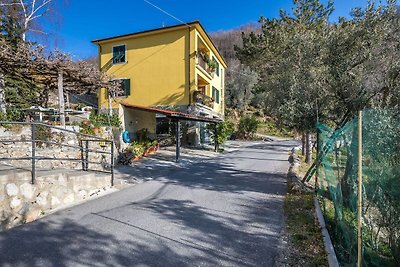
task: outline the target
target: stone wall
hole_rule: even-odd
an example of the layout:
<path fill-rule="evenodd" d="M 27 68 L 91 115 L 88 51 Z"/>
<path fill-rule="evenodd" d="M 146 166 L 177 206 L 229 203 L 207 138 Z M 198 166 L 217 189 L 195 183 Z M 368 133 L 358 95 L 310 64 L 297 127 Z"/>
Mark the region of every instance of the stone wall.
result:
<path fill-rule="evenodd" d="M 81 156 L 81 152 L 79 148 L 70 147 L 66 146 L 42 144 L 39 141 L 36 146 L 36 156 L 48 157 L 55 158 L 50 160 L 40 160 L 36 161 L 36 166 L 39 168 L 46 168 L 53 169 L 57 168 L 74 169 L 82 169 Z M 0 158 L 10 158 L 7 162 L 15 167 L 23 167 L 28 168 L 32 165 L 30 160 L 12 160 L 11 158 L 20 157 L 31 157 L 32 153 L 32 146 L 31 142 L 0 142 Z M 13 140 L 18 141 L 31 139 L 31 130 L 30 126 L 26 126 L 14 125 L 15 126 L 5 128 L 0 126 L 0 140 Z M 79 140 L 76 134 L 58 130 L 59 129 L 51 129 L 51 136 L 48 141 L 60 143 L 71 146 L 79 146 Z M 89 161 L 99 163 L 97 164 L 90 164 L 89 168 L 96 170 L 104 170 L 108 168 L 111 157 L 107 154 L 89 152 Z M 110 146 L 107 142 L 107 146 L 103 146 L 98 142 L 89 142 L 89 149 L 110 152 Z M 102 137 L 110 136 L 108 128 L 102 128 Z M 79 127 L 75 126 L 70 126 L 69 129 L 79 132 Z M 63 160 L 59 160 L 56 158 L 67 159 L 73 159 L 76 161 Z"/>
<path fill-rule="evenodd" d="M 10 171 L 5 175 L 0 175 L 0 231 L 8 229 L 20 224 L 31 222 L 39 218 L 48 212 L 54 209 L 80 202 L 107 189 L 111 188 L 111 176 L 103 174 L 100 175 L 93 172 L 73 171 L 66 173 L 62 172 L 39 176 L 33 186 L 30 182 L 31 176 L 30 172 L 20 172 Z"/>

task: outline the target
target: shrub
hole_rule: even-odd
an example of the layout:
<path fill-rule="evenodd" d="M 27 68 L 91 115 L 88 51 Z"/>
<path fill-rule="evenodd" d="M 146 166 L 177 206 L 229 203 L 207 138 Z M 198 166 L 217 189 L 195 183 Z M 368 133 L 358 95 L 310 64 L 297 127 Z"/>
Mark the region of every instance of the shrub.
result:
<path fill-rule="evenodd" d="M 136 157 L 141 157 L 144 153 L 146 149 L 145 145 L 142 143 L 140 143 L 136 141 L 135 141 L 131 144 L 132 152 Z"/>
<path fill-rule="evenodd" d="M 245 116 L 244 116 L 240 119 L 238 129 L 238 136 L 245 139 L 248 139 L 253 137 L 257 130 L 260 122 L 259 122 L 255 116 L 251 115 L 247 115 Z"/>
<path fill-rule="evenodd" d="M 121 122 L 117 114 L 110 115 L 105 113 L 97 113 L 97 112 L 93 110 L 90 115 L 89 118 L 90 122 L 96 127 L 106 126 L 119 127 L 121 126 Z"/>
<path fill-rule="evenodd" d="M 227 141 L 228 137 L 234 133 L 234 126 L 232 122 L 228 121 L 224 121 L 224 122 L 217 123 L 216 128 L 217 126 L 217 138 L 218 144 L 223 144 Z M 213 143 L 215 144 L 215 124 L 208 124 L 207 127 L 207 131 Z"/>

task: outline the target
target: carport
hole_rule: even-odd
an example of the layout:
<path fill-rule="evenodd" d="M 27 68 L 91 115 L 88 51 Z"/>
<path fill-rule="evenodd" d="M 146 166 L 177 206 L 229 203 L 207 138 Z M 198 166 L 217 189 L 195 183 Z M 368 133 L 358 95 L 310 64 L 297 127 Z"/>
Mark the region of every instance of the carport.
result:
<path fill-rule="evenodd" d="M 224 121 L 219 118 L 214 118 L 199 116 L 181 112 L 179 112 L 157 108 L 147 107 L 135 105 L 128 103 L 122 101 L 120 104 L 126 108 L 138 110 L 153 113 L 159 114 L 163 115 L 172 120 L 176 122 L 176 156 L 175 158 L 177 163 L 179 161 L 180 153 L 180 121 L 192 121 L 201 122 L 214 123 L 215 127 L 214 128 L 214 133 L 216 137 L 218 134 L 217 129 L 217 123 Z M 218 149 L 218 142 L 217 137 L 215 140 L 215 151 L 219 150 Z"/>

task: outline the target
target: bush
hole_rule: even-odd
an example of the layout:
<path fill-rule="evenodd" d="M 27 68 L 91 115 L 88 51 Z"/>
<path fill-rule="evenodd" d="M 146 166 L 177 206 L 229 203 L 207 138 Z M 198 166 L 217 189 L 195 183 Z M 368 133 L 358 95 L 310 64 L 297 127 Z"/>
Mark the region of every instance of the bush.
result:
<path fill-rule="evenodd" d="M 110 115 L 105 113 L 97 113 L 97 112 L 93 110 L 90 115 L 89 118 L 90 122 L 96 127 L 106 126 L 119 127 L 121 126 L 121 122 L 117 114 Z"/>
<path fill-rule="evenodd" d="M 224 122 L 219 123 L 216 125 L 217 129 L 217 138 L 218 144 L 223 144 L 227 141 L 228 137 L 234 133 L 234 126 L 232 122 L 228 121 L 224 121 Z M 207 131 L 213 143 L 215 144 L 215 124 L 208 124 L 207 127 Z"/>
<path fill-rule="evenodd" d="M 252 138 L 256 132 L 260 123 L 255 116 L 251 115 L 247 115 L 245 116 L 244 116 L 240 119 L 238 129 L 238 137 L 246 139 Z"/>
<path fill-rule="evenodd" d="M 43 125 L 36 125 L 35 128 L 35 139 L 38 140 L 36 143 L 38 147 L 42 147 L 41 148 L 45 146 L 48 147 L 51 145 L 45 142 L 52 140 L 52 133 L 51 128 Z"/>

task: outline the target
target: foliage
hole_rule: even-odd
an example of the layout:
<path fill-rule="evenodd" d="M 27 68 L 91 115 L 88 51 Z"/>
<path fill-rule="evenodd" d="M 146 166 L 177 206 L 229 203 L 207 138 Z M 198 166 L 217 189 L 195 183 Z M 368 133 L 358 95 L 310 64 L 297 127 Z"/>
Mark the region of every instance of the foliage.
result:
<path fill-rule="evenodd" d="M 295 137 L 295 132 L 292 130 L 288 129 L 285 127 L 279 125 L 275 120 L 269 119 L 264 122 L 260 123 L 258 129 L 257 133 L 274 136 L 283 137 Z"/>
<path fill-rule="evenodd" d="M 149 141 L 148 132 L 149 134 L 149 132 L 147 128 L 143 128 L 139 130 L 136 133 L 137 138 L 139 142 L 144 142 Z"/>
<path fill-rule="evenodd" d="M 215 126 L 217 129 L 217 141 L 219 145 L 222 145 L 228 140 L 229 136 L 233 134 L 235 130 L 234 127 L 233 123 L 229 121 L 225 121 L 215 124 L 207 124 L 207 131 L 213 143 L 215 144 Z"/>
<path fill-rule="evenodd" d="M 209 70 L 212 72 L 214 72 L 216 69 L 218 65 L 216 61 L 211 59 L 208 54 L 204 53 L 201 54 L 201 55 L 204 61 L 207 65 Z"/>
<path fill-rule="evenodd" d="M 400 148 L 400 121 L 396 110 L 364 110 L 362 116 L 362 168 L 363 182 L 362 186 L 363 194 L 362 226 L 363 230 L 362 240 L 363 246 L 363 262 L 368 266 L 400 266 L 400 223 L 398 219 L 400 215 L 400 171 L 398 167 L 400 163 L 400 157 L 398 152 Z M 357 201 L 358 193 L 358 137 L 357 118 L 347 123 L 341 128 L 334 131 L 325 125 L 319 125 L 322 146 L 326 148 L 326 154 L 322 161 L 322 166 L 320 174 L 319 191 L 322 203 L 324 204 L 330 230 L 339 259 L 342 263 L 354 265 L 357 261 L 357 215 L 358 205 Z"/>
<path fill-rule="evenodd" d="M 132 151 L 132 153 L 137 157 L 141 157 L 144 153 L 146 149 L 145 145 L 144 144 L 140 142 L 134 141 L 134 143 L 133 141 L 131 145 Z"/>
<path fill-rule="evenodd" d="M 24 121 L 26 116 L 26 114 L 22 111 L 21 110 L 9 107 L 6 111 L 5 113 L 0 112 L 0 120 L 3 121 Z"/>
<path fill-rule="evenodd" d="M 117 114 L 113 114 L 110 116 L 109 114 L 103 113 L 99 113 L 93 110 L 90 115 L 89 118 L 90 122 L 96 127 L 106 126 L 119 127 L 121 126 L 121 122 L 118 115 Z"/>
<path fill-rule="evenodd" d="M 258 74 L 250 69 L 248 66 L 240 65 L 234 70 L 240 73 L 239 74 L 233 75 L 229 75 L 226 81 L 225 92 L 225 99 L 227 106 L 233 108 L 242 112 L 246 110 L 253 100 L 254 96 L 253 88 L 258 81 Z"/>
<path fill-rule="evenodd" d="M 42 148 L 42 147 L 46 146 L 47 147 L 51 146 L 51 144 L 45 142 L 51 141 L 53 137 L 52 133 L 51 128 L 44 125 L 36 125 L 35 128 L 35 139 L 39 141 L 36 141 L 37 146 Z"/>
<path fill-rule="evenodd" d="M 93 124 L 90 123 L 90 121 L 84 121 L 80 123 L 80 133 L 89 135 L 93 135 L 93 136 L 97 134 L 95 133 Z"/>
<path fill-rule="evenodd" d="M 253 115 L 246 115 L 242 117 L 241 117 L 239 122 L 238 129 L 238 137 L 241 138 L 247 139 L 252 138 L 257 131 L 259 124 L 260 123 L 257 118 Z"/>
<path fill-rule="evenodd" d="M 338 126 L 364 107 L 399 107 L 400 57 L 398 46 L 399 34 L 399 16 L 396 12 L 396 1 L 388 1 L 387 5 L 370 2 L 365 9 L 357 8 L 353 10 L 351 19 L 340 18 L 337 23 L 329 23 L 329 17 L 333 10 L 333 2 L 329 0 L 326 6 L 317 0 L 294 0 L 292 15 L 282 10 L 278 19 L 260 19 L 262 34 L 251 33 L 243 35 L 243 47 L 236 46 L 237 55 L 242 64 L 249 66 L 260 75 L 258 83 L 252 90 L 257 97 L 257 105 L 262 105 L 266 113 L 281 121 L 286 126 L 301 132 L 313 131 L 317 118 L 326 123 L 333 122 Z"/>

